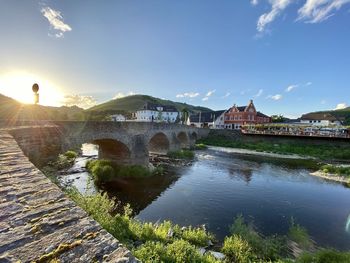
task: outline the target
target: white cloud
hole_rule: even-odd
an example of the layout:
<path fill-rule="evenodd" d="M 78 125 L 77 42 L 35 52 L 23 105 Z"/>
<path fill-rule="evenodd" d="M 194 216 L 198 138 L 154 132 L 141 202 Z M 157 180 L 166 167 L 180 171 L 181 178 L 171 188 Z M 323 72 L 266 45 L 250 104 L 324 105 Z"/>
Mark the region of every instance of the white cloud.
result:
<path fill-rule="evenodd" d="M 350 3 L 350 0 L 307 0 L 303 6 L 298 10 L 298 16 L 297 20 L 303 20 L 307 22 L 308 23 L 318 23 L 326 20 L 330 17 L 334 15 L 334 11 L 336 11 L 340 9 L 343 5 Z"/>
<path fill-rule="evenodd" d="M 212 94 L 216 92 L 216 90 L 211 90 L 207 92 L 206 97 L 210 97 L 212 95 L 214 95 Z"/>
<path fill-rule="evenodd" d="M 282 99 L 284 97 L 280 94 L 275 94 L 277 95 L 270 95 L 265 98 L 270 99 L 277 101 Z"/>
<path fill-rule="evenodd" d="M 263 89 L 259 89 L 259 90 L 255 96 L 254 95 L 255 98 L 260 97 L 263 93 Z"/>
<path fill-rule="evenodd" d="M 265 31 L 267 25 L 273 22 L 277 16 L 285 10 L 292 2 L 292 0 L 269 0 L 270 4 L 271 4 L 271 8 L 270 12 L 262 14 L 259 18 L 257 24 L 257 31 L 261 33 Z"/>
<path fill-rule="evenodd" d="M 176 98 L 183 98 L 185 97 L 194 98 L 200 95 L 198 92 L 187 92 L 182 94 L 178 94 L 177 93 Z"/>
<path fill-rule="evenodd" d="M 230 96 L 231 94 L 232 93 L 228 92 L 223 96 L 222 97 L 222 98 L 226 98 Z"/>
<path fill-rule="evenodd" d="M 337 105 L 335 109 L 336 110 L 338 110 L 343 109 L 347 107 L 347 104 L 345 103 L 341 103 L 337 104 Z"/>
<path fill-rule="evenodd" d="M 71 31 L 72 29 L 69 25 L 64 23 L 63 20 L 63 18 L 60 12 L 49 7 L 44 7 L 40 10 L 43 15 L 49 22 L 52 28 L 57 31 L 53 36 L 57 37 L 58 38 L 63 37 L 64 33 L 68 31 Z"/>
<path fill-rule="evenodd" d="M 119 92 L 113 97 L 113 99 L 117 99 L 122 98 L 128 96 L 135 95 L 135 93 L 131 91 L 132 92 L 127 93 Z"/>
<path fill-rule="evenodd" d="M 63 104 L 66 106 L 74 106 L 74 105 L 85 109 L 96 105 L 97 103 L 97 102 L 92 96 L 76 95 L 65 95 L 64 98 Z"/>
<path fill-rule="evenodd" d="M 201 99 L 203 100 L 201 101 L 208 101 L 209 97 L 205 97 Z"/>
<path fill-rule="evenodd" d="M 258 5 L 259 1 L 257 0 L 252 0 L 250 1 L 251 5 L 255 6 Z"/>
<path fill-rule="evenodd" d="M 286 88 L 285 92 L 290 92 L 294 89 L 298 87 L 298 85 L 293 84 L 295 85 L 290 85 Z"/>
<path fill-rule="evenodd" d="M 310 82 L 305 83 L 305 86 L 309 86 L 312 85 L 312 82 L 308 81 Z"/>

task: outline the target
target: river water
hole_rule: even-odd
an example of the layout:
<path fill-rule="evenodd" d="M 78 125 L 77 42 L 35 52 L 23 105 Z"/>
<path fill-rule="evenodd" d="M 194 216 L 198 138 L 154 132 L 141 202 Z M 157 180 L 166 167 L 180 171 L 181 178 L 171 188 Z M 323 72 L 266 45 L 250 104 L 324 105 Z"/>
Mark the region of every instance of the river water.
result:
<path fill-rule="evenodd" d="M 296 223 L 305 227 L 316 244 L 323 247 L 332 247 L 342 250 L 350 250 L 350 189 L 341 184 L 328 181 L 309 175 L 314 167 L 313 161 L 273 158 L 233 153 L 219 148 L 213 148 L 202 151 L 197 151 L 195 160 L 190 166 L 173 168 L 166 175 L 149 178 L 122 179 L 111 185 L 106 189 L 111 196 L 115 196 L 124 203 L 130 203 L 136 214 L 137 218 L 144 221 L 170 220 L 181 225 L 192 225 L 196 226 L 206 224 L 208 230 L 214 233 L 220 242 L 229 232 L 229 228 L 237 214 L 242 214 L 248 222 L 253 222 L 258 231 L 266 235 L 275 234 L 286 234 L 292 217 Z M 88 172 L 83 172 L 62 176 L 60 180 L 62 184 L 76 186 L 80 192 L 92 193 L 98 190 L 91 181 Z M 86 159 L 96 155 L 96 151 L 89 146 L 84 145 L 83 153 L 84 157 L 79 158 L 74 168 L 82 167 Z"/>

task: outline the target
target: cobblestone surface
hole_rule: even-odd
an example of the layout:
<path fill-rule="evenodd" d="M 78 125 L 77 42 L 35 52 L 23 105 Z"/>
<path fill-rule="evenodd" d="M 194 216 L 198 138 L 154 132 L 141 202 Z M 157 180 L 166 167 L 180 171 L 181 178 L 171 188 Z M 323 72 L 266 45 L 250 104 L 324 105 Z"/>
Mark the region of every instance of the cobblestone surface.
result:
<path fill-rule="evenodd" d="M 112 236 L 104 230 L 81 209 L 74 204 L 64 193 L 33 165 L 23 153 L 12 136 L 4 130 L 0 130 L 0 263 L 7 262 L 49 262 L 54 259 L 64 262 L 138 262 L 125 247 Z"/>

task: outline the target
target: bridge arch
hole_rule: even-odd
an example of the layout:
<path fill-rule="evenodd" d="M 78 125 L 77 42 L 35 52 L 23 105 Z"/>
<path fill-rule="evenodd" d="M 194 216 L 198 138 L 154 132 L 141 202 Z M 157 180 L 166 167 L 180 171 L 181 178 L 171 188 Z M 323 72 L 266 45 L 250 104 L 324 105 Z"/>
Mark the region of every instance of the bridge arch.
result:
<path fill-rule="evenodd" d="M 182 131 L 178 133 L 177 138 L 180 143 L 180 147 L 183 148 L 188 148 L 189 146 L 189 142 L 187 133 L 183 131 Z"/>
<path fill-rule="evenodd" d="M 112 160 L 120 164 L 129 164 L 131 155 L 131 152 L 128 146 L 122 142 L 114 139 L 97 139 L 90 142 L 97 145 L 98 145 L 98 155 L 99 159 L 105 159 Z"/>
<path fill-rule="evenodd" d="M 198 138 L 198 134 L 196 132 L 192 132 L 190 135 L 191 140 L 192 140 L 196 141 Z"/>
<path fill-rule="evenodd" d="M 162 132 L 159 132 L 152 136 L 152 137 L 149 142 L 148 148 L 149 150 L 149 152 L 156 153 L 164 154 L 168 153 L 168 152 L 170 148 L 170 142 L 167 136 Z"/>

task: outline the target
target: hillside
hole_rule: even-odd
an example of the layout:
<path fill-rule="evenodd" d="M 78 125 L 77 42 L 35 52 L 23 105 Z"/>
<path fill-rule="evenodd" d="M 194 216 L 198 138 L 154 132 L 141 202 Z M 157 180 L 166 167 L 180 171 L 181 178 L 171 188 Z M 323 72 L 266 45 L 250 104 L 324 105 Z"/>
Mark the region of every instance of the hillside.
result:
<path fill-rule="evenodd" d="M 38 105 L 23 104 L 13 99 L 0 94 L 0 120 L 9 120 L 13 121 L 28 120 L 80 120 L 84 119 L 83 109 L 75 106 L 69 107 L 64 106 L 60 107 L 54 107 Z"/>
<path fill-rule="evenodd" d="M 199 106 L 194 106 L 189 104 L 171 101 L 169 100 L 165 100 L 146 95 L 133 95 L 117 99 L 111 100 L 93 107 L 87 110 L 87 112 L 107 112 L 114 113 L 112 112 L 119 113 L 117 112 L 124 113 L 131 113 L 136 111 L 142 108 L 147 102 L 164 105 L 173 106 L 179 111 L 186 109 L 191 113 L 196 113 L 202 111 L 202 112 L 207 111 L 212 111 L 211 109 Z"/>
<path fill-rule="evenodd" d="M 312 112 L 310 113 L 315 113 L 330 114 L 334 116 L 338 119 L 344 123 L 344 125 L 350 126 L 350 107 L 347 107 L 347 108 L 339 110 L 334 110 L 322 111 Z"/>

